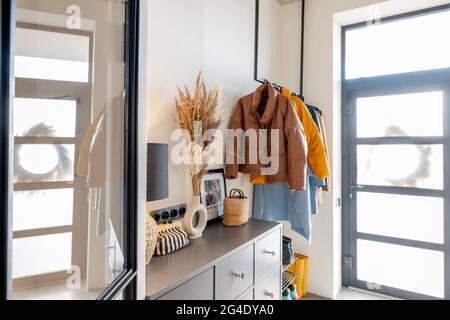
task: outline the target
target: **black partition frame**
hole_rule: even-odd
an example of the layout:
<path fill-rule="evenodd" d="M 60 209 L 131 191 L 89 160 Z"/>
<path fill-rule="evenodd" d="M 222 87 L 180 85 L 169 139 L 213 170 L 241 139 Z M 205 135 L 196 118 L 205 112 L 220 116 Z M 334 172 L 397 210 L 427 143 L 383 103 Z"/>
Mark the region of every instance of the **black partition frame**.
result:
<path fill-rule="evenodd" d="M 129 0 L 124 2 L 125 8 L 124 54 L 125 64 L 125 139 L 124 144 L 126 157 L 124 163 L 124 226 L 126 234 L 124 241 L 125 262 L 124 271 L 117 277 L 115 281 L 98 296 L 98 300 L 112 300 L 123 294 L 123 298 L 127 300 L 136 300 L 137 254 L 137 227 L 138 163 L 138 82 L 139 34 L 139 0 Z M 12 125 L 11 120 L 12 100 L 14 96 L 14 73 L 13 69 L 14 53 L 14 32 L 16 20 L 15 15 L 16 4 L 15 0 L 1 0 L 0 5 L 1 52 L 0 87 L 0 225 L 0 300 L 9 299 L 11 292 L 11 241 L 12 237 L 11 216 L 12 165 L 10 159 L 12 152 Z"/>
<path fill-rule="evenodd" d="M 444 252 L 444 265 L 445 299 L 450 299 L 450 196 L 448 192 L 450 185 L 450 68 L 390 75 L 346 80 L 346 32 L 354 29 L 367 27 L 367 22 L 359 23 L 342 27 L 341 40 L 342 51 L 341 56 L 342 102 L 342 191 L 343 198 L 342 205 L 342 281 L 344 287 L 351 287 L 404 299 L 420 299 L 427 300 L 436 298 L 395 288 L 384 286 L 379 290 L 375 287 L 371 290 L 365 282 L 358 280 L 356 275 L 358 262 L 357 257 L 356 239 L 366 240 L 425 249 L 440 251 Z M 444 91 L 444 136 L 427 138 L 414 137 L 356 139 L 356 102 L 358 97 L 371 96 L 380 94 L 393 94 L 426 91 L 437 89 Z M 366 234 L 357 232 L 356 212 L 357 208 L 357 192 L 368 192 L 431 197 L 442 197 L 444 201 L 444 245 L 437 245 L 423 242 Z M 357 181 L 356 162 L 356 146 L 360 144 L 381 144 L 444 144 L 444 190 L 433 190 L 398 187 L 374 186 L 359 185 Z M 382 24 L 446 10 L 450 10 L 450 4 L 439 6 L 379 19 Z"/>
<path fill-rule="evenodd" d="M 11 200 L 12 178 L 11 180 L 12 131 L 10 127 L 11 111 L 11 102 L 14 94 L 13 63 L 13 53 L 11 45 L 13 42 L 13 33 L 15 21 L 14 11 L 15 5 L 15 0 L 8 1 L 2 0 L 0 3 L 0 29 L 1 33 L 0 46 L 1 53 L 0 70 L 0 171 L 0 287 L 0 300 L 6 300 L 11 289 L 10 277 L 11 271 L 11 241 L 12 237 L 10 212 Z"/>

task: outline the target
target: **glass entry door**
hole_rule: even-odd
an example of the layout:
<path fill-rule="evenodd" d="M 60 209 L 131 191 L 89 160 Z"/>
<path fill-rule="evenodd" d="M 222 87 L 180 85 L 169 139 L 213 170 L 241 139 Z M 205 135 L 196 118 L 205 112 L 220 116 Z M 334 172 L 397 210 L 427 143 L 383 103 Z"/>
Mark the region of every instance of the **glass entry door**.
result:
<path fill-rule="evenodd" d="M 405 298 L 449 298 L 446 280 L 449 275 L 447 236 L 448 231 L 448 172 L 447 168 L 449 148 L 449 84 L 436 84 L 420 86 L 395 87 L 349 91 L 351 110 L 349 116 L 349 168 L 348 196 L 349 212 L 349 255 L 344 258 L 349 274 L 349 284 L 358 288 Z"/>
<path fill-rule="evenodd" d="M 2 10 L 9 3 L 12 31 L 10 41 L 12 56 L 2 49 L 2 60 L 11 59 L 11 77 L 16 90 L 9 93 L 10 103 L 1 106 L 10 112 L 9 133 L 11 156 L 1 162 L 9 161 L 10 192 L 7 224 L 2 231 L 9 235 L 7 253 L 8 299 L 94 299 L 133 298 L 136 272 L 135 240 L 136 192 L 136 92 L 137 23 L 138 1 L 94 0 L 88 1 L 76 0 L 64 1 L 42 0 L 2 1 Z"/>
<path fill-rule="evenodd" d="M 450 299 L 450 46 L 448 41 L 442 41 L 435 36 L 450 28 L 450 4 L 391 17 L 382 18 L 343 27 L 342 32 L 343 44 L 342 48 L 343 116 L 343 285 L 396 297 L 408 299 Z"/>

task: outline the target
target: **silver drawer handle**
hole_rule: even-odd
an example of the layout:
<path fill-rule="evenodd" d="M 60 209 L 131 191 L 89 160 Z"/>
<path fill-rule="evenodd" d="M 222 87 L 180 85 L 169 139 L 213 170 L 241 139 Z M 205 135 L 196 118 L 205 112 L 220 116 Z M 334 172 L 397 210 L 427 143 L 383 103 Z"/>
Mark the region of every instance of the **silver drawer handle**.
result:
<path fill-rule="evenodd" d="M 273 292 L 267 292 L 266 290 L 265 295 L 267 296 L 273 299 L 274 299 L 274 295 L 275 296 Z"/>
<path fill-rule="evenodd" d="M 241 273 L 235 273 L 235 277 L 239 279 L 241 281 L 243 281 L 245 279 L 245 275 L 242 271 Z"/>
<path fill-rule="evenodd" d="M 274 258 L 276 256 L 276 252 L 274 251 L 273 251 L 264 250 L 264 253 L 267 254 L 272 255 Z"/>

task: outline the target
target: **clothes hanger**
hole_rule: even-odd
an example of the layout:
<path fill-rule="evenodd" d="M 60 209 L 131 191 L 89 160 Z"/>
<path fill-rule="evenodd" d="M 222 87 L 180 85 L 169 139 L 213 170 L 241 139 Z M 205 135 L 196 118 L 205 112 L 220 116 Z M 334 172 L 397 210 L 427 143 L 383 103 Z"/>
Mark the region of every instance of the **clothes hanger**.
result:
<path fill-rule="evenodd" d="M 323 116 L 323 113 L 321 109 L 317 107 L 314 107 L 315 111 L 321 115 L 319 116 Z"/>

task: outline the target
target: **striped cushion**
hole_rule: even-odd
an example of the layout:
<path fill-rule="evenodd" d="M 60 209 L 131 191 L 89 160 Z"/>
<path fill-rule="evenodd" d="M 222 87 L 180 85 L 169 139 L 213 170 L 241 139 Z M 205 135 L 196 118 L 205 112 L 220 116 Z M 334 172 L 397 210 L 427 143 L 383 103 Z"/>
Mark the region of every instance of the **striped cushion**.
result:
<path fill-rule="evenodd" d="M 158 239 L 156 249 L 156 253 L 155 251 L 156 256 L 162 256 L 166 255 L 183 248 L 189 244 L 188 234 L 180 227 L 174 227 L 158 232 Z"/>

